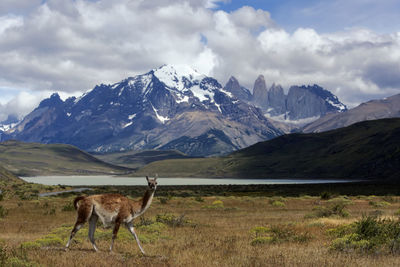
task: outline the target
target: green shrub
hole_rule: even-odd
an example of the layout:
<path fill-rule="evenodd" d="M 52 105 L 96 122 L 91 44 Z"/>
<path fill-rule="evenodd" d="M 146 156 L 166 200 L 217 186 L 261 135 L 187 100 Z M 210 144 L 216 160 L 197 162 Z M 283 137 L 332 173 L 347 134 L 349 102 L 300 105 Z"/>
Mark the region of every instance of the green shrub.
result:
<path fill-rule="evenodd" d="M 167 204 L 169 199 L 165 197 L 160 197 L 158 198 L 161 204 Z"/>
<path fill-rule="evenodd" d="M 212 206 L 216 207 L 223 208 L 224 206 L 223 202 L 220 200 L 215 200 L 214 202 L 213 200 Z"/>
<path fill-rule="evenodd" d="M 140 222 L 135 225 L 138 227 L 143 226 L 150 225 L 154 223 L 154 221 L 143 216 L 139 217 Z"/>
<path fill-rule="evenodd" d="M 332 197 L 332 193 L 330 192 L 324 191 L 326 192 L 322 192 L 320 196 L 322 200 L 328 200 Z"/>
<path fill-rule="evenodd" d="M 338 229 L 331 231 L 337 237 L 330 246 L 330 249 L 335 250 L 349 252 L 349 251 L 366 252 L 370 252 L 385 251 L 389 253 L 400 253 L 400 220 L 396 220 L 380 219 L 375 217 L 367 216 L 352 224 L 346 226 L 342 226 L 340 230 Z"/>
<path fill-rule="evenodd" d="M 277 200 L 274 201 L 270 204 L 275 207 L 285 207 L 285 203 Z"/>
<path fill-rule="evenodd" d="M 202 197 L 198 196 L 196 198 L 195 196 L 195 201 L 200 202 L 204 202 L 204 199 Z"/>
<path fill-rule="evenodd" d="M 257 237 L 253 239 L 250 243 L 252 246 L 265 244 L 269 244 L 274 242 L 273 238 L 269 236 L 266 236 L 262 237 Z"/>
<path fill-rule="evenodd" d="M 342 217 L 347 217 L 349 216 L 349 212 L 345 209 L 346 205 L 344 202 L 336 202 L 327 207 L 323 206 L 318 206 L 314 208 L 313 207 L 313 212 L 309 214 L 306 214 L 305 218 L 316 218 L 329 217 L 334 215 Z"/>
<path fill-rule="evenodd" d="M 159 222 L 165 224 L 172 227 L 181 227 L 186 225 L 190 225 L 192 224 L 191 221 L 185 218 L 185 214 L 179 215 L 181 216 L 176 216 L 173 214 L 166 213 L 164 214 L 160 214 L 156 215 L 156 220 L 154 221 Z"/>
<path fill-rule="evenodd" d="M 270 232 L 271 230 L 270 228 L 261 226 L 257 226 L 259 227 L 255 227 L 250 230 L 250 232 L 255 234 L 256 238 L 262 235 Z"/>
<path fill-rule="evenodd" d="M 4 207 L 0 205 L 0 218 L 2 218 L 6 216 L 8 212 Z"/>
<path fill-rule="evenodd" d="M 398 209 L 394 214 L 394 215 L 399 216 L 400 216 L 400 209 Z"/>
<path fill-rule="evenodd" d="M 379 208 L 386 207 L 392 205 L 388 202 L 384 201 L 375 202 L 377 201 L 369 201 L 369 205 L 373 206 L 374 207 Z"/>
<path fill-rule="evenodd" d="M 287 226 L 272 226 L 271 228 L 263 227 L 255 227 L 250 230 L 251 233 L 255 235 L 255 236 L 251 242 L 251 245 L 267 244 L 276 243 L 289 242 L 293 242 L 302 243 L 307 242 L 312 239 L 311 235 L 308 233 L 298 233 L 294 230 Z"/>
<path fill-rule="evenodd" d="M 67 204 L 62 207 L 61 211 L 74 211 L 75 209 L 72 202 L 68 202 Z"/>
<path fill-rule="evenodd" d="M 11 257 L 5 262 L 5 266 L 16 267 L 33 267 L 40 266 L 40 265 L 34 262 L 32 262 L 18 258 L 19 257 Z"/>
<path fill-rule="evenodd" d="M 214 201 L 213 201 L 211 205 L 203 206 L 204 208 L 213 209 L 223 209 L 224 207 L 224 205 L 222 201 L 220 200 L 216 200 Z"/>

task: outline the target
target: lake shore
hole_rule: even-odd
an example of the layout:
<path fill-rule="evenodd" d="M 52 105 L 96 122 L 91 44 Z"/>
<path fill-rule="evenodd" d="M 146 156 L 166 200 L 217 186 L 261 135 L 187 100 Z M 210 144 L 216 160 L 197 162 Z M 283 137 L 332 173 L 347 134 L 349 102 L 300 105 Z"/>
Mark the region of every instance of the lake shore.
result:
<path fill-rule="evenodd" d="M 185 197 L 208 196 L 281 196 L 296 197 L 308 195 L 313 196 L 321 196 L 321 194 L 358 196 L 356 195 L 375 195 L 379 196 L 396 195 L 400 195 L 400 188 L 391 183 L 377 182 L 356 182 L 352 183 L 313 184 L 275 184 L 231 185 L 159 185 L 155 196 L 164 197 Z M 91 190 L 81 194 L 84 194 L 117 193 L 133 197 L 141 197 L 146 187 L 145 185 L 127 186 L 112 186 L 104 185 L 102 186 L 88 186 Z M 80 194 L 76 192 L 63 192 L 61 195 L 67 196 Z M 74 188 L 80 188 L 77 186 Z"/>

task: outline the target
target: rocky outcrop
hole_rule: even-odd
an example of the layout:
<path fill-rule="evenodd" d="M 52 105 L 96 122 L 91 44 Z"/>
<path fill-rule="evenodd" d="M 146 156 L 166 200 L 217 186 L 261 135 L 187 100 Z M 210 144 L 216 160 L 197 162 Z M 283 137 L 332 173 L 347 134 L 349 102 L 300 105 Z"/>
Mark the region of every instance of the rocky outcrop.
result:
<path fill-rule="evenodd" d="M 268 108 L 269 104 L 268 99 L 268 92 L 265 80 L 263 75 L 259 75 L 254 84 L 253 91 L 253 103 L 264 110 Z"/>
<path fill-rule="evenodd" d="M 246 88 L 240 85 L 237 79 L 233 76 L 231 76 L 224 88 L 226 91 L 230 92 L 237 98 L 243 101 L 245 101 L 247 102 L 252 100 L 252 95 L 250 91 Z"/>

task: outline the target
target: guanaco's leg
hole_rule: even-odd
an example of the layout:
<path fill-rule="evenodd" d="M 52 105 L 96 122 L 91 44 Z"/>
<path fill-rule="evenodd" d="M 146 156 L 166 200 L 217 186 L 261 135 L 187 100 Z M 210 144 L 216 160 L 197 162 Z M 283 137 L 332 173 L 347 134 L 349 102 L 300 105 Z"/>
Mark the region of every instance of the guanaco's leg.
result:
<path fill-rule="evenodd" d="M 114 240 L 116 239 L 119 229 L 120 225 L 120 221 L 117 220 L 115 223 L 113 231 L 111 244 L 110 247 L 110 252 L 111 252 L 113 248 Z"/>
<path fill-rule="evenodd" d="M 145 255 L 145 253 L 141 245 L 138 237 L 136 233 L 135 232 L 133 225 L 133 223 L 131 222 L 129 223 L 127 223 L 126 226 L 130 232 L 134 237 L 143 255 Z"/>
<path fill-rule="evenodd" d="M 89 239 L 97 253 L 98 249 L 95 243 L 94 236 L 95 231 L 96 227 L 97 219 L 98 221 L 98 216 L 96 214 L 92 214 L 92 215 L 89 220 L 89 228 L 88 235 Z"/>
<path fill-rule="evenodd" d="M 67 249 L 70 245 L 72 240 L 75 235 L 88 219 L 92 212 L 92 206 L 88 205 L 80 205 L 78 209 L 78 213 L 77 220 L 71 232 L 70 237 L 66 245 L 66 247 Z"/>

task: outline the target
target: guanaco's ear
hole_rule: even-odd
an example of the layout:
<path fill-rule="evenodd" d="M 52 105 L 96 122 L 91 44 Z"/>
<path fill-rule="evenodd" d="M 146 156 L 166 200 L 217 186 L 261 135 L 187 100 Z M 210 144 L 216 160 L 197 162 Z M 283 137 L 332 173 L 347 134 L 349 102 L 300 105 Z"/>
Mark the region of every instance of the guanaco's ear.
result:
<path fill-rule="evenodd" d="M 154 179 L 155 180 L 159 179 L 158 178 L 158 174 L 156 172 Z"/>
<path fill-rule="evenodd" d="M 146 180 L 149 181 L 149 177 L 147 176 L 146 175 Z"/>

